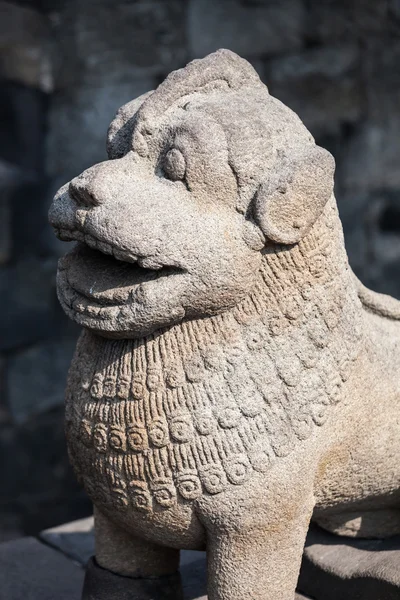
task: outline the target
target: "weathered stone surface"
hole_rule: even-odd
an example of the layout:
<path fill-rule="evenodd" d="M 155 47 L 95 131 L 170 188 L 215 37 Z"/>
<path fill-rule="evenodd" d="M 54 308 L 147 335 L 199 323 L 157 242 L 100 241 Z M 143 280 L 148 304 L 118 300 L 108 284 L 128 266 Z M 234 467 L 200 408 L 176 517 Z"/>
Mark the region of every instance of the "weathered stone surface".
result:
<path fill-rule="evenodd" d="M 312 597 L 323 600 L 378 600 L 397 600 L 400 595 L 400 536 L 396 536 L 383 540 L 355 540 L 347 538 L 341 538 L 314 526 L 310 531 L 307 537 L 299 581 L 299 588 Z"/>
<path fill-rule="evenodd" d="M 24 423 L 33 415 L 63 404 L 64 398 L 63 388 L 60 382 L 65 381 L 74 346 L 74 341 L 53 341 L 37 345 L 17 355 L 10 360 L 8 375 L 8 396 L 11 413 L 15 422 L 19 424 Z M 36 399 L 33 403 L 32 398 Z"/>
<path fill-rule="evenodd" d="M 201 57 L 221 47 L 226 47 L 247 57 L 274 54 L 300 47 L 304 33 L 304 12 L 303 3 L 297 0 L 283 0 L 278 3 L 271 3 L 263 2 L 246 4 L 237 0 L 220 0 L 216 2 L 209 0 L 191 0 L 189 4 L 189 36 L 190 48 L 192 56 Z"/>
<path fill-rule="evenodd" d="M 103 133 L 116 106 L 148 89 L 153 88 L 171 67 L 184 65 L 186 55 L 193 54 L 194 42 L 201 45 L 200 33 L 209 41 L 204 25 L 208 18 L 195 8 L 197 21 L 187 19 L 187 6 L 191 12 L 195 3 L 161 0 L 165 18 L 159 11 L 160 3 L 149 0 L 132 1 L 119 12 L 119 2 L 111 4 L 46 0 L 17 0 L 6 5 L 15 12 L 22 6 L 30 9 L 31 21 L 22 20 L 19 29 L 4 30 L 9 18 L 2 19 L 0 61 L 8 79 L 0 81 L 0 155 L 18 175 L 18 190 L 5 190 L 8 200 L 2 204 L 0 219 L 0 252 L 7 267 L 0 279 L 9 278 L 8 286 L 1 285 L 0 345 L 3 350 L 12 356 L 43 340 L 65 338 L 66 321 L 61 309 L 56 311 L 53 278 L 42 275 L 48 260 L 64 253 L 63 243 L 54 237 L 47 224 L 47 209 L 55 189 L 89 164 L 105 157 Z M 233 0 L 225 21 L 215 23 L 220 9 L 210 5 L 209 28 L 218 44 L 234 49 L 238 43 L 275 96 L 269 71 L 270 59 L 285 64 L 293 56 L 302 57 L 301 77 L 289 76 L 280 83 L 288 105 L 298 97 L 313 108 L 319 128 L 306 121 L 319 144 L 331 151 L 337 161 L 336 192 L 350 262 L 357 275 L 371 288 L 400 297 L 398 257 L 400 228 L 395 210 L 400 194 L 398 185 L 399 111 L 399 0 L 375 2 L 360 0 L 307 0 L 279 5 L 266 0 L 241 0 L 243 12 Z M 85 515 L 85 505 L 71 481 L 55 474 L 66 473 L 60 410 L 36 414 L 33 419 L 36 429 L 28 432 L 29 444 L 24 441 L 25 428 L 11 424 L 5 385 L 1 396 L 0 445 L 10 467 L 1 471 L 0 502 L 0 531 L 10 523 L 6 536 L 38 531 L 40 527 Z M 54 43 L 51 54 L 57 87 L 56 93 L 43 92 L 43 87 L 28 87 L 19 76 L 37 71 L 50 33 L 36 23 L 46 23 L 49 13 Z M 379 143 L 353 143 L 365 126 L 378 129 Z M 43 182 L 45 140 L 52 153 L 47 162 L 58 178 Z M 61 439 L 51 442 L 55 450 L 51 470 L 46 452 L 46 442 L 54 427 Z M 362 106 L 355 122 L 350 93 L 360 85 Z M 353 67 L 338 59 L 355 45 L 361 49 Z M 334 48 L 336 53 L 329 68 L 320 68 L 317 56 L 328 57 Z M 29 454 L 29 465 L 19 471 L 22 449 Z M 32 276 L 15 263 L 26 263 L 28 257 Z M 25 57 L 27 45 L 40 53 Z M 352 118 L 342 117 L 344 105 L 349 107 Z M 303 62 L 308 61 L 314 76 L 310 76 Z M 8 356 L 4 363 L 4 377 L 8 369 Z M 8 439 L 14 429 L 13 438 L 12 451 Z M 36 494 L 32 493 L 36 477 L 38 481 Z M 357 184 L 350 188 L 344 186 L 348 181 Z M 31 493 L 24 494 L 28 480 Z M 93 107 L 97 117 L 88 116 Z M 71 135 L 59 131 L 69 128 Z M 275 31 L 283 32 L 278 40 Z M 47 119 L 49 105 L 52 117 Z M 315 95 L 311 83 L 318 88 Z M 218 39 L 222 30 L 224 41 Z M 3 169 L 0 178 L 5 182 Z"/>
<path fill-rule="evenodd" d="M 84 571 L 60 553 L 42 544 L 33 538 L 23 538 L 19 540 L 0 544 L 0 600 L 71 600 L 79 598 L 83 582 Z"/>
<path fill-rule="evenodd" d="M 256 600 L 267 597 L 289 600 L 294 596 L 305 538 L 312 515 L 329 530 L 359 536 L 387 537 L 389 531 L 400 534 L 400 511 L 393 509 L 394 499 L 400 496 L 399 443 L 400 302 L 365 289 L 349 268 L 333 188 L 334 162 L 329 152 L 318 146 L 297 115 L 271 96 L 249 63 L 230 51 L 222 49 L 171 74 L 155 91 L 122 106 L 109 128 L 107 144 L 108 160 L 89 168 L 59 190 L 49 211 L 50 221 L 60 240 L 81 242 L 59 262 L 57 281 L 59 301 L 68 316 L 84 328 L 71 366 L 66 395 L 66 430 L 72 465 L 95 505 L 96 561 L 89 564 L 84 597 L 103 598 L 107 588 L 136 592 L 141 577 L 146 597 L 154 595 L 153 578 L 173 577 L 179 565 L 179 548 L 207 549 L 208 591 L 213 600 L 240 600 L 247 594 Z M 344 514 L 345 507 L 368 503 L 369 515 Z M 337 72 L 354 63 L 345 56 Z"/>
<path fill-rule="evenodd" d="M 28 7 L 19 6 L 14 3 L 1 1 L 0 6 L 0 77 L 13 80 L 31 86 L 36 87 L 46 92 L 52 91 L 52 75 L 50 61 L 50 32 L 47 18 Z"/>

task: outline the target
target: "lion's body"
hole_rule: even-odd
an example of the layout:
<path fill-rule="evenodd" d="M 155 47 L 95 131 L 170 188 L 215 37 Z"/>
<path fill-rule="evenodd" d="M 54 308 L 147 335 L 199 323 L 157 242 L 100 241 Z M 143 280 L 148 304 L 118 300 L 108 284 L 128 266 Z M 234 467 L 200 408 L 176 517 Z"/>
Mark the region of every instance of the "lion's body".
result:
<path fill-rule="evenodd" d="M 400 323 L 385 316 L 385 298 L 379 295 L 374 305 L 370 299 L 366 310 L 358 298 L 360 287 L 349 269 L 331 261 L 338 224 L 331 216 L 331 228 L 325 220 L 297 249 L 265 256 L 258 285 L 250 298 L 232 311 L 204 320 L 186 322 L 142 340 L 106 340 L 85 332 L 78 348 L 68 393 L 67 426 L 72 462 L 97 506 L 132 531 L 178 547 L 198 547 L 204 545 L 204 531 L 196 521 L 196 505 L 203 492 L 215 497 L 230 487 L 244 485 L 254 477 L 268 480 L 271 469 L 280 469 L 280 462 L 303 445 L 311 445 L 315 474 L 314 491 L 317 517 L 371 507 L 399 506 L 400 471 L 398 467 L 400 406 Z M 276 265 L 280 264 L 281 279 L 276 278 L 274 299 L 269 292 Z M 353 399 L 367 383 L 368 392 L 355 410 Z M 310 273 L 321 280 L 316 289 L 309 288 Z M 153 530 L 150 524 L 153 518 L 159 523 Z M 171 522 L 171 510 L 177 514 Z M 389 409 L 393 416 L 388 424 Z"/>
<path fill-rule="evenodd" d="M 60 239 L 78 241 L 76 248 L 59 262 L 58 294 L 66 314 L 85 327 L 70 370 L 67 394 L 67 435 L 72 464 L 96 507 L 96 559 L 100 567 L 91 566 L 88 577 L 98 582 L 83 597 L 103 600 L 101 568 L 130 578 L 169 575 L 177 568 L 179 548 L 207 548 L 210 600 L 292 600 L 295 589 L 306 533 L 312 515 L 325 528 L 348 535 L 383 536 L 400 531 L 400 303 L 364 289 L 349 267 L 333 189 L 334 162 L 329 153 L 318 147 L 297 116 L 271 96 L 250 65 L 229 51 L 220 51 L 171 74 L 157 90 L 123 106 L 110 126 L 108 141 L 109 161 L 93 166 L 58 192 L 49 216 Z"/>

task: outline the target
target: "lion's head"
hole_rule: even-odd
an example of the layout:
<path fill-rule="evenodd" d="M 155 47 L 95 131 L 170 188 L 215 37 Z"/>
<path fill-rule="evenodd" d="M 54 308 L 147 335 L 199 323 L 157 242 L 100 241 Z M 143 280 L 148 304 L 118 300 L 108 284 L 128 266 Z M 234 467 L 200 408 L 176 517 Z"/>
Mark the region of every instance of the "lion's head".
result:
<path fill-rule="evenodd" d="M 294 113 L 270 95 L 251 65 L 230 51 L 220 50 L 169 75 L 157 89 L 123 106 L 110 126 L 107 145 L 109 160 L 91 167 L 60 189 L 50 210 L 50 221 L 61 240 L 77 240 L 76 248 L 60 261 L 58 277 L 59 297 L 66 314 L 83 326 L 103 335 L 129 338 L 142 336 L 185 319 L 215 314 L 233 307 L 251 291 L 261 264 L 264 248 L 270 244 L 296 244 L 314 224 L 332 193 L 334 164 L 330 153 L 316 146 L 312 137 Z"/>

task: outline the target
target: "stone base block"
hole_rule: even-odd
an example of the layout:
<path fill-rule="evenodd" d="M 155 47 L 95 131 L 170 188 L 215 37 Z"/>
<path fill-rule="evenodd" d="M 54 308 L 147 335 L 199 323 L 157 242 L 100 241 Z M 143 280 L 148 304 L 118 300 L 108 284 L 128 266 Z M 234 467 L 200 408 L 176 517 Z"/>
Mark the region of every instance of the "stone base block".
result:
<path fill-rule="evenodd" d="M 94 558 L 91 558 L 86 568 L 86 573 L 82 596 L 82 600 L 155 600 L 183 600 L 183 594 L 180 575 L 176 573 L 172 575 L 153 578 L 133 578 L 120 576 L 104 569 L 98 566 Z"/>

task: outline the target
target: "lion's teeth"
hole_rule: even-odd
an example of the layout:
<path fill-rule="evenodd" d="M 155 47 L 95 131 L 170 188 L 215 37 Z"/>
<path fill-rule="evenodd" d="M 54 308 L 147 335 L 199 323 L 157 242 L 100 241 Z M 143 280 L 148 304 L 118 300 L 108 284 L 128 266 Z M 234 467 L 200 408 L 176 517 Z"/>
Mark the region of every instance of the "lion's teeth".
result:
<path fill-rule="evenodd" d="M 118 306 L 108 306 L 106 307 L 100 308 L 97 318 L 104 319 L 116 318 L 119 313 L 120 309 Z"/>
<path fill-rule="evenodd" d="M 138 263 L 143 268 L 153 271 L 157 271 L 163 268 L 163 265 L 153 258 L 149 257 L 140 257 L 126 249 L 122 250 L 114 247 L 108 243 L 100 240 L 90 234 L 84 233 L 82 231 L 76 230 L 57 229 L 56 232 L 59 238 L 64 241 L 76 241 L 83 242 L 92 249 L 98 250 L 104 254 L 112 256 L 118 260 L 123 262 Z"/>
<path fill-rule="evenodd" d="M 104 242 L 98 242 L 98 249 L 105 254 L 112 255 L 113 255 L 113 250 L 111 246 L 108 243 Z"/>
<path fill-rule="evenodd" d="M 162 268 L 162 265 L 155 260 L 151 258 L 147 257 L 143 258 L 138 259 L 138 264 L 143 268 L 153 270 L 158 270 Z"/>
<path fill-rule="evenodd" d="M 72 308 L 73 304 L 77 298 L 77 293 L 69 287 L 66 287 L 64 290 L 64 297 L 68 305 Z"/>
<path fill-rule="evenodd" d="M 68 230 L 64 229 L 61 229 L 57 230 L 57 232 L 58 237 L 63 241 L 70 241 L 73 239 L 72 232 Z"/>
<path fill-rule="evenodd" d="M 129 319 L 132 315 L 132 309 L 131 307 L 123 306 L 120 310 L 118 315 L 118 319 L 125 320 L 125 319 Z"/>
<path fill-rule="evenodd" d="M 98 245 L 97 240 L 91 236 L 89 235 L 85 235 L 84 238 L 85 243 L 89 246 L 94 249 L 97 249 Z"/>
<path fill-rule="evenodd" d="M 85 312 L 86 309 L 88 305 L 88 302 L 81 299 L 78 299 L 74 301 L 72 306 L 75 311 L 81 313 Z"/>
<path fill-rule="evenodd" d="M 77 209 L 75 213 L 75 219 L 77 226 L 83 227 L 88 213 L 89 212 L 85 209 Z"/>
<path fill-rule="evenodd" d="M 89 305 L 86 312 L 91 316 L 96 317 L 99 315 L 101 309 L 98 307 L 91 306 Z"/>
<path fill-rule="evenodd" d="M 126 256 L 124 253 L 117 249 L 113 249 L 113 256 L 117 259 L 121 261 L 126 261 Z"/>

